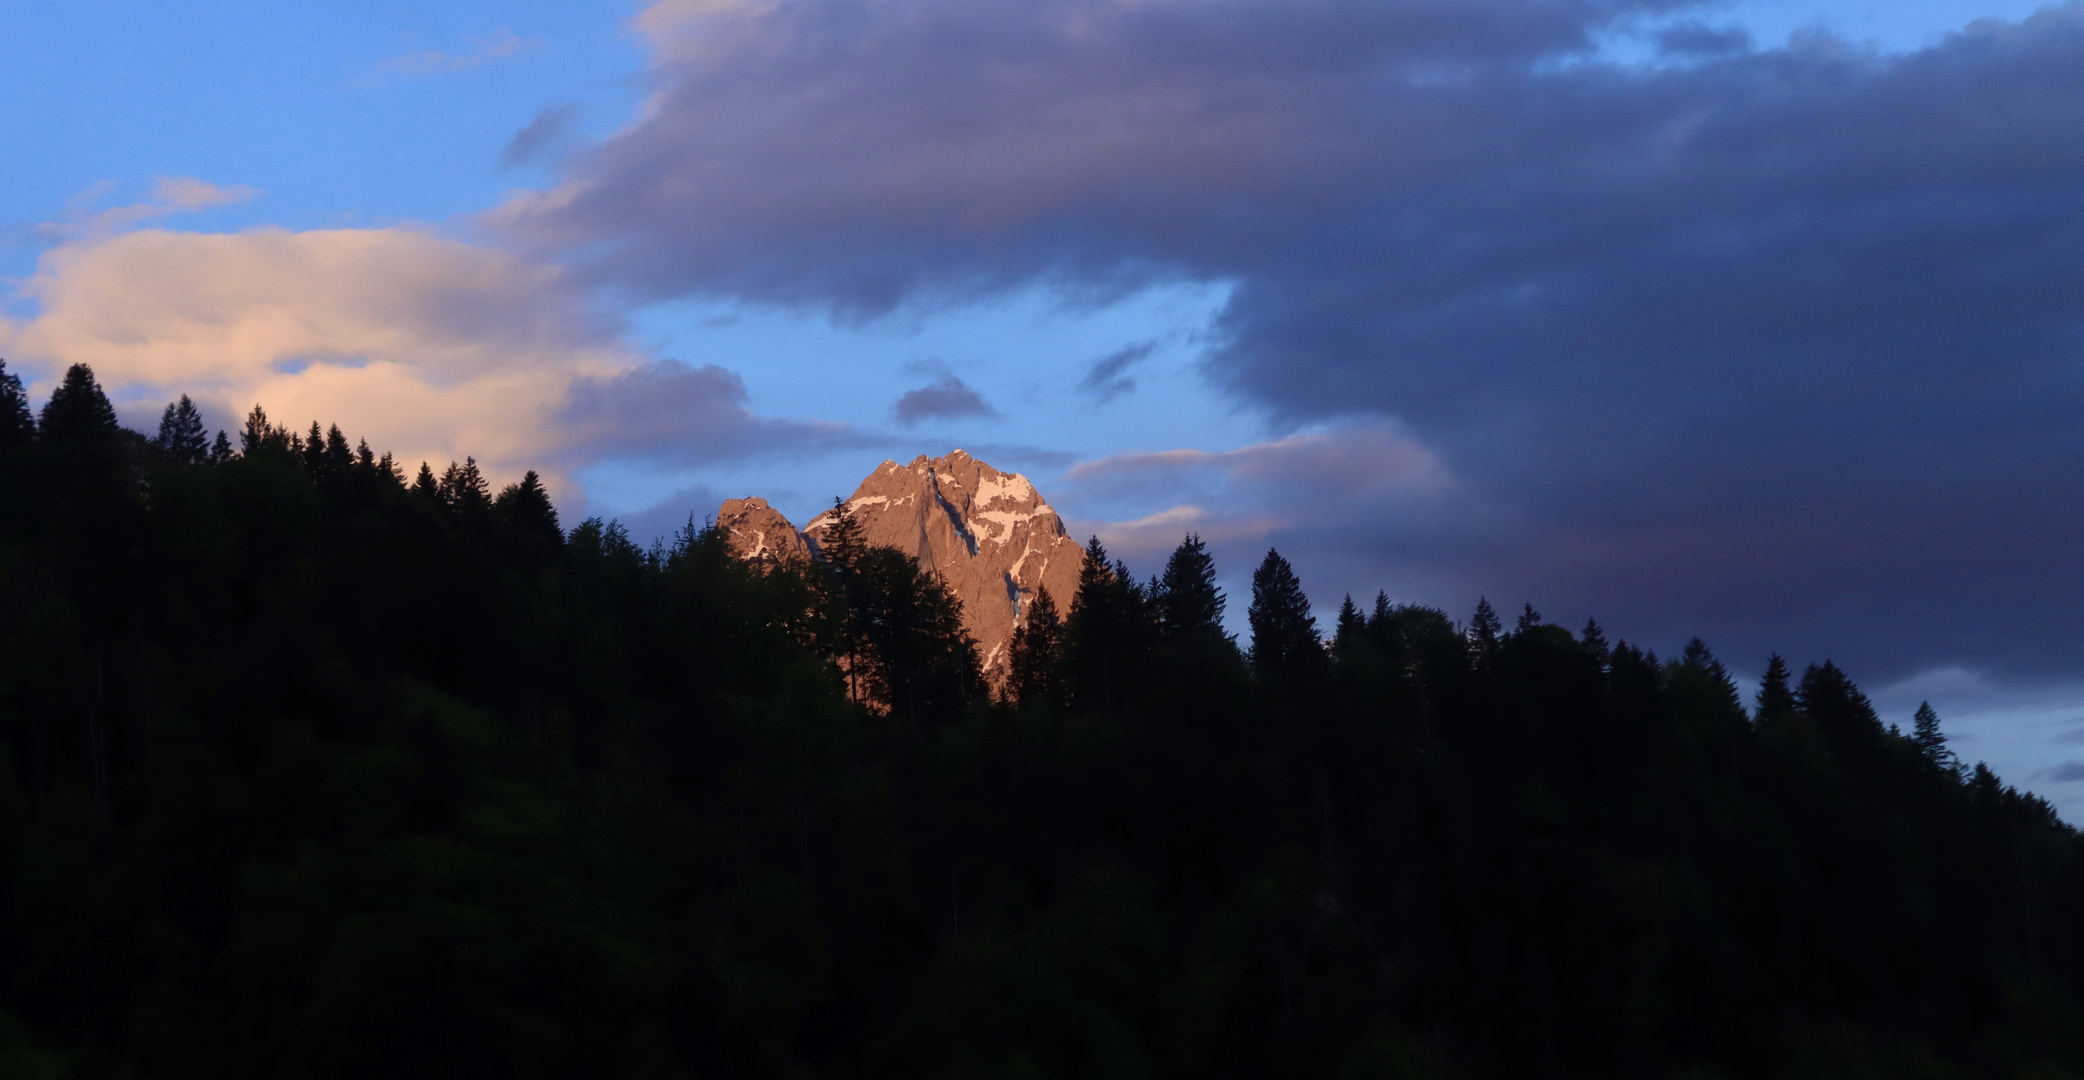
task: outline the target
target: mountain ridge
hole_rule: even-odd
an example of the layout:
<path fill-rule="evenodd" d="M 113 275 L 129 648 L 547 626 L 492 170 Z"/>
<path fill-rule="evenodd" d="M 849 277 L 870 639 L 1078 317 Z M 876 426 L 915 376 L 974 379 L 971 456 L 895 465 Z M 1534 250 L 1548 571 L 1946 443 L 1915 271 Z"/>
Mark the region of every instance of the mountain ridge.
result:
<path fill-rule="evenodd" d="M 1038 589 L 1048 589 L 1060 608 L 1067 608 L 1075 595 L 1084 548 L 1068 535 L 1058 514 L 1025 476 L 1000 470 L 958 448 L 937 459 L 921 454 L 905 465 L 886 459 L 862 480 L 844 505 L 861 526 L 865 542 L 902 550 L 941 578 L 962 603 L 964 626 L 978 646 L 986 677 L 997 687 L 1008 672 L 1008 644 Z M 764 564 L 815 558 L 823 535 L 835 521 L 833 509 L 817 515 L 798 530 L 761 498 L 727 499 L 716 518 L 735 555 Z"/>

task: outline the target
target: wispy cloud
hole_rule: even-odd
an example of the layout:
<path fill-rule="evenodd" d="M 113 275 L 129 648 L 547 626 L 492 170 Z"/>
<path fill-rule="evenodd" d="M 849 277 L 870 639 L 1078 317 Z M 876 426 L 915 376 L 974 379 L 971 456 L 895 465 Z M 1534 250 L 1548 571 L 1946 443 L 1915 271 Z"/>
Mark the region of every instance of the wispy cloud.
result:
<path fill-rule="evenodd" d="M 569 138 L 571 129 L 580 114 L 579 106 L 567 104 L 540 109 L 526 126 L 515 133 L 501 153 L 500 163 L 503 168 L 511 168 L 526 163 L 550 152 Z"/>
<path fill-rule="evenodd" d="M 35 231 L 45 240 L 63 242 L 106 236 L 181 213 L 191 213 L 250 201 L 262 193 L 256 189 L 239 185 L 220 185 L 190 177 L 157 177 L 148 199 L 137 203 L 96 209 L 95 205 L 116 189 L 114 182 L 99 183 L 71 199 L 59 220 L 38 225 Z"/>
<path fill-rule="evenodd" d="M 1148 358 L 1155 350 L 1157 343 L 1153 341 L 1128 346 L 1092 364 L 1078 384 L 1078 390 L 1103 405 L 1124 394 L 1133 392 L 1138 384 L 1127 374 L 1130 368 Z"/>
<path fill-rule="evenodd" d="M 519 37 L 511 28 L 501 26 L 485 36 L 464 38 L 463 48 L 446 50 L 428 49 L 416 50 L 378 62 L 377 69 L 380 77 L 414 78 L 473 70 L 493 62 L 518 56 L 541 48 L 544 43 L 539 39 Z"/>

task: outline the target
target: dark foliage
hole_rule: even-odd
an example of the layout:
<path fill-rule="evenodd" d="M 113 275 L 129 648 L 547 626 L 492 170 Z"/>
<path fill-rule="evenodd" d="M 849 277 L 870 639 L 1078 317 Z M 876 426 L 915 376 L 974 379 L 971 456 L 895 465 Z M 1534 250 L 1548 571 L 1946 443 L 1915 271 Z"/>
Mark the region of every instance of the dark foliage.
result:
<path fill-rule="evenodd" d="M 1191 538 L 1149 585 L 1091 544 L 1081 591 L 1058 624 L 1053 597 L 1031 603 L 1004 704 L 988 700 L 952 596 L 903 554 L 847 540 L 811 567 L 742 565 L 713 530 L 691 527 L 648 552 L 597 518 L 564 533 L 533 474 L 494 497 L 473 461 L 417 480 L 331 429 L 292 434 L 255 409 L 232 450 L 192 456 L 199 423 L 156 441 L 118 431 L 89 371 L 76 369 L 33 427 L 0 376 L 0 615 L 0 1077 L 2064 1077 L 2084 1075 L 2084 847 L 2045 803 L 1953 761 L 1928 708 L 1898 735 L 1836 666 L 1774 667 L 1748 715 L 1722 662 L 1697 640 L 1667 663 L 1590 625 L 1576 636 L 1526 610 L 1508 633 L 1486 602 L 1465 630 L 1429 607 L 1343 604 L 1331 648 L 1320 642 L 1293 569 L 1272 554 L 1255 576 L 1248 661 L 1211 614 L 1212 568 Z"/>

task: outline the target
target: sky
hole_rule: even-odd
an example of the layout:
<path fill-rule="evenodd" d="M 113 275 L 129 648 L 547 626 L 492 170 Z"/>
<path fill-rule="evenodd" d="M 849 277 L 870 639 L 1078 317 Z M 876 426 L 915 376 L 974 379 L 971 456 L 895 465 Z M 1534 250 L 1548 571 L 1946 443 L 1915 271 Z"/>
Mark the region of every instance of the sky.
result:
<path fill-rule="evenodd" d="M 762 494 L 799 524 L 883 461 L 962 449 L 1034 480 L 1080 537 L 1094 533 L 1144 574 L 1190 529 L 1211 541 L 1240 615 L 1251 566 L 1278 546 L 1327 617 L 1343 594 L 1433 604 L 1465 619 L 1479 597 L 1672 654 L 1698 634 L 1749 685 L 1771 654 L 1844 666 L 1895 724 L 1929 698 L 1961 751 L 2084 821 L 2084 559 L 2084 6 L 1983 0 L 712 0 L 165 5 L 113 0 L 13 12 L 0 43 L 0 354 L 43 395 L 68 363 L 89 362 L 135 428 L 184 392 L 227 429 L 257 403 L 278 421 L 335 423 L 412 463 L 473 456 L 501 481 L 538 469 L 568 520 L 601 514 L 656 537 L 738 495 Z"/>

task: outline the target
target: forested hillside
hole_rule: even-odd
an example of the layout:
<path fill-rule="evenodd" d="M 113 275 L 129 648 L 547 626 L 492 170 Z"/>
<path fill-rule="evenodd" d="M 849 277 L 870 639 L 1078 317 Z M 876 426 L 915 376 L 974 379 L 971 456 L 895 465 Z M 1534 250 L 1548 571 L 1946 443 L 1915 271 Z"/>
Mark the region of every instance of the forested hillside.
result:
<path fill-rule="evenodd" d="M 236 437 L 209 438 L 186 400 L 170 407 L 156 439 L 124 431 L 88 369 L 76 367 L 40 408 L 0 382 L 0 1077 L 2017 1077 L 2084 1077 L 2084 845 L 2047 805 L 1953 759 L 1929 710 L 1907 734 L 1883 725 L 1844 671 L 1774 664 L 1753 703 L 1698 640 L 1668 659 L 1524 612 L 1508 629 L 1485 603 L 1467 620 L 1378 600 L 1317 624 L 1291 567 L 1272 552 L 1254 574 L 1246 642 L 1227 637 L 1208 554 L 1190 537 L 1154 577 L 1138 577 L 1091 543 L 1077 594 L 1038 601 L 1016 639 L 1007 701 L 990 699 L 952 596 L 904 555 L 832 533 L 824 563 L 765 571 L 736 561 L 711 529 L 645 551 L 599 519 L 565 530 L 534 475 L 495 494 L 472 463 L 409 470 L 316 424 L 292 434 L 256 410 Z"/>

